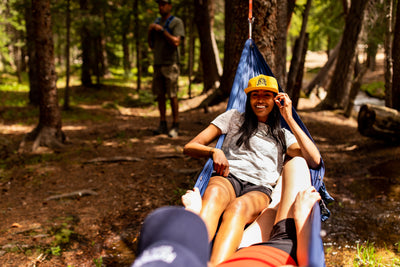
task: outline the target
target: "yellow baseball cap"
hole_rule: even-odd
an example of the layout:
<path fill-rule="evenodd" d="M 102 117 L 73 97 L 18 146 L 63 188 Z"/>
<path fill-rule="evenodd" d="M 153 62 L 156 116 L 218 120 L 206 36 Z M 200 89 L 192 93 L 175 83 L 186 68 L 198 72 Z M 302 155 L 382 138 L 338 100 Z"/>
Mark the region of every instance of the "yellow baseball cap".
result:
<path fill-rule="evenodd" d="M 262 74 L 257 76 L 250 79 L 248 83 L 248 87 L 244 89 L 244 90 L 246 94 L 252 91 L 257 90 L 265 90 L 270 91 L 277 94 L 279 93 L 278 85 L 277 81 L 274 77 L 270 76 L 262 75 Z"/>

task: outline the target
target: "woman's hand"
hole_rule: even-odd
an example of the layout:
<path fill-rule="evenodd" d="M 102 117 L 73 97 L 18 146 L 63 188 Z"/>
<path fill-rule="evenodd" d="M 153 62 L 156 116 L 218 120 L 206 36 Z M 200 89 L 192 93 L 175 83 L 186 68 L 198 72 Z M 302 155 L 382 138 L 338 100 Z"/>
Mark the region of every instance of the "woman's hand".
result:
<path fill-rule="evenodd" d="M 309 215 L 313 206 L 314 206 L 315 202 L 319 201 L 321 198 L 320 194 L 317 192 L 315 188 L 311 186 L 307 189 L 298 193 L 295 200 L 294 205 L 294 216 L 296 220 L 301 221 L 305 221 L 306 219 Z"/>
<path fill-rule="evenodd" d="M 288 121 L 288 119 L 292 118 L 292 102 L 288 95 L 285 93 L 278 93 L 274 100 L 279 109 L 281 114 L 286 121 Z"/>
<path fill-rule="evenodd" d="M 214 169 L 216 172 L 218 174 L 222 176 L 227 177 L 229 173 L 229 163 L 224 153 L 221 149 L 213 148 L 212 151 L 212 156 L 214 163 Z"/>

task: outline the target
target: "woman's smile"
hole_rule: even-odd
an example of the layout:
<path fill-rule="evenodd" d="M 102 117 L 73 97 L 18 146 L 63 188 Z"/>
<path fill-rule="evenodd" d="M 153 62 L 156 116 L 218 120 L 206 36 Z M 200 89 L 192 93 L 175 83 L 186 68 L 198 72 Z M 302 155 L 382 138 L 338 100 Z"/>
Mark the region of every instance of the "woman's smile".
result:
<path fill-rule="evenodd" d="M 256 90 L 250 93 L 250 100 L 253 111 L 258 118 L 259 121 L 261 121 L 265 122 L 267 119 L 269 114 L 272 110 L 274 105 L 274 95 L 272 92 L 263 90 Z"/>

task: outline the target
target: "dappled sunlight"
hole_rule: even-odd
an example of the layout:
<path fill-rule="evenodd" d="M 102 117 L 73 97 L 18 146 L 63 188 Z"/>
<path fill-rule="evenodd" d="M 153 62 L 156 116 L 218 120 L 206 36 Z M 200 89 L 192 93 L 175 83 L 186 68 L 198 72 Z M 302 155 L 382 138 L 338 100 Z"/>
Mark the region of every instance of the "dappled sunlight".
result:
<path fill-rule="evenodd" d="M 3 134 L 24 134 L 29 132 L 33 130 L 34 126 L 29 126 L 25 125 L 15 124 L 10 125 L 0 124 L 0 133 Z"/>
<path fill-rule="evenodd" d="M 87 130 L 88 127 L 85 125 L 65 125 L 67 126 L 63 126 L 62 129 L 64 131 L 78 131 Z"/>
<path fill-rule="evenodd" d="M 30 125 L 12 124 L 10 125 L 0 124 L 0 134 L 23 134 L 31 132 L 35 126 L 34 125 Z M 66 125 L 62 127 L 63 132 L 64 131 L 77 131 L 86 130 L 88 126 L 80 125 Z"/>

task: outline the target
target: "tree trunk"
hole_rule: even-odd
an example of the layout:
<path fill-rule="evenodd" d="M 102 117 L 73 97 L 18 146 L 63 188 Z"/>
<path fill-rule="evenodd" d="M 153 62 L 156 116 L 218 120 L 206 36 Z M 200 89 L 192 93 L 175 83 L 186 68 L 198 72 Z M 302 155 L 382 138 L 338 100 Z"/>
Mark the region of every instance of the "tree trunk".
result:
<path fill-rule="evenodd" d="M 314 78 L 307 86 L 305 90 L 304 90 L 306 95 L 309 96 L 314 88 L 322 84 L 327 80 L 329 71 L 334 64 L 339 53 L 339 49 L 341 44 L 341 40 L 329 55 L 328 60 L 320 70 L 316 76 Z"/>
<path fill-rule="evenodd" d="M 26 44 L 28 57 L 29 73 L 28 71 L 30 88 L 29 93 L 29 103 L 36 106 L 39 106 L 40 98 L 40 89 L 38 85 L 36 63 L 35 65 L 36 59 L 35 48 L 34 23 L 32 19 L 31 0 L 25 0 L 25 15 L 26 37 Z"/>
<path fill-rule="evenodd" d="M 229 96 L 236 72 L 236 71 L 244 45 L 245 41 L 248 37 L 248 14 L 243 10 L 248 10 L 248 2 L 239 0 L 233 0 L 229 1 L 225 1 L 225 34 L 223 75 L 221 78 L 220 92 L 222 96 L 220 100 Z"/>
<path fill-rule="evenodd" d="M 50 0 L 32 0 L 32 10 L 35 33 L 35 39 L 36 61 L 38 73 L 38 83 L 41 90 L 41 96 L 39 110 L 39 122 L 36 128 L 26 136 L 25 140 L 21 144 L 21 148 L 24 149 L 25 141 L 34 141 L 32 149 L 35 152 L 39 146 L 46 146 L 52 148 L 60 148 L 65 137 L 61 129 L 61 114 L 58 104 L 57 89 L 56 84 L 57 78 L 54 63 L 54 47 L 52 37 L 50 5 Z"/>
<path fill-rule="evenodd" d="M 308 48 L 309 35 L 307 32 L 304 39 L 304 44 L 302 53 L 301 54 L 301 58 L 299 64 L 299 68 L 293 89 L 293 93 L 292 99 L 293 107 L 297 109 L 298 103 L 299 101 L 303 78 L 304 72 L 305 60 Z"/>
<path fill-rule="evenodd" d="M 140 30 L 139 11 L 138 12 L 139 4 L 139 0 L 135 0 L 134 3 L 134 9 L 133 7 L 135 25 L 134 34 L 136 49 L 136 53 L 137 61 L 136 59 L 137 69 L 137 90 L 138 92 L 141 88 L 141 81 L 142 73 L 141 58 L 142 54 L 140 46 Z"/>
<path fill-rule="evenodd" d="M 362 135 L 388 141 L 400 141 L 400 114 L 397 110 L 385 107 L 367 104 L 362 106 L 359 113 L 358 118 L 358 130 Z"/>
<path fill-rule="evenodd" d="M 351 87 L 349 95 L 348 103 L 344 112 L 344 116 L 348 118 L 350 117 L 353 109 L 355 100 L 358 93 L 360 89 L 362 84 L 362 80 L 365 74 L 368 69 L 366 63 L 365 65 L 361 67 L 361 69 L 354 80 Z"/>
<path fill-rule="evenodd" d="M 393 61 L 393 65 L 392 96 L 392 107 L 397 110 L 400 110 L 400 1 L 398 1 L 396 15 L 396 21 L 394 31 L 394 36 L 392 48 Z"/>
<path fill-rule="evenodd" d="M 287 73 L 286 69 L 287 43 L 287 36 L 288 26 L 291 16 L 292 10 L 288 10 L 292 7 L 293 0 L 282 0 L 277 2 L 278 7 L 277 10 L 277 35 L 275 57 L 275 70 L 274 74 L 278 82 L 282 88 L 286 88 L 286 81 Z"/>
<path fill-rule="evenodd" d="M 91 48 L 91 41 L 90 32 L 87 24 L 82 22 L 80 30 L 81 42 L 81 55 L 82 59 L 81 72 L 81 82 L 83 86 L 91 87 L 92 86 L 91 73 L 90 54 Z M 88 0 L 80 0 L 80 8 L 81 12 L 85 15 L 88 11 Z"/>
<path fill-rule="evenodd" d="M 189 98 L 192 98 L 192 94 L 191 89 L 193 72 L 194 66 L 195 46 L 195 36 L 194 31 L 195 25 L 194 20 L 190 20 L 189 27 L 189 47 L 188 66 L 188 81 L 189 79 L 188 92 Z"/>
<path fill-rule="evenodd" d="M 70 0 L 67 0 L 66 13 L 66 44 L 65 48 L 66 66 L 66 81 L 64 97 L 64 101 L 63 108 L 64 110 L 68 110 L 70 109 L 69 100 L 69 96 L 70 90 L 69 86 L 70 74 L 70 26 L 71 22 L 70 15 Z"/>
<path fill-rule="evenodd" d="M 296 79 L 299 71 L 301 58 L 301 54 L 302 54 L 305 41 L 306 30 L 307 26 L 308 17 L 311 6 L 312 0 L 307 0 L 303 15 L 302 24 L 300 34 L 297 45 L 294 46 L 292 58 L 288 77 L 286 89 L 286 93 L 288 94 L 290 98 L 293 98 L 294 94 L 294 88 Z"/>
<path fill-rule="evenodd" d="M 369 70 L 374 71 L 376 70 L 376 57 L 378 50 L 378 44 L 373 41 L 367 43 L 367 55 L 366 64 Z"/>
<path fill-rule="evenodd" d="M 197 27 L 199 35 L 201 45 L 201 49 L 200 54 L 203 65 L 203 79 L 204 87 L 203 92 L 207 92 L 208 90 L 216 88 L 216 84 L 219 80 L 219 76 L 218 69 L 216 61 L 216 55 L 214 49 L 212 38 L 212 30 L 210 25 L 209 6 L 208 0 L 194 0 L 195 10 L 195 20 Z"/>
<path fill-rule="evenodd" d="M 347 16 L 340 49 L 335 70 L 329 87 L 327 97 L 317 106 L 322 109 L 335 109 L 344 107 L 344 103 L 348 96 L 347 85 L 350 78 L 349 72 L 350 73 L 352 61 L 354 57 L 358 38 L 362 24 L 364 11 L 368 0 L 352 0 L 350 10 Z"/>
<path fill-rule="evenodd" d="M 266 61 L 270 67 L 273 73 L 277 73 L 277 68 L 276 64 L 277 60 L 276 57 L 278 56 L 277 51 L 277 37 L 279 33 L 278 26 L 278 8 L 277 1 L 269 0 L 254 0 L 253 3 L 253 15 L 255 19 L 254 23 L 253 32 L 253 37 L 261 53 Z M 240 20 L 236 23 L 241 23 L 246 25 L 245 21 Z M 243 13 L 247 13 L 242 11 L 241 11 Z"/>
<path fill-rule="evenodd" d="M 127 36 L 128 32 L 124 30 L 124 31 L 122 34 L 122 41 L 123 59 L 124 76 L 129 78 L 130 70 L 131 66 L 130 65 L 129 44 Z"/>
<path fill-rule="evenodd" d="M 392 47 L 392 22 L 393 4 L 393 0 L 384 0 L 386 24 L 384 46 L 385 57 L 384 60 L 384 67 L 385 89 L 385 106 L 392 107 L 392 84 L 393 70 Z"/>

